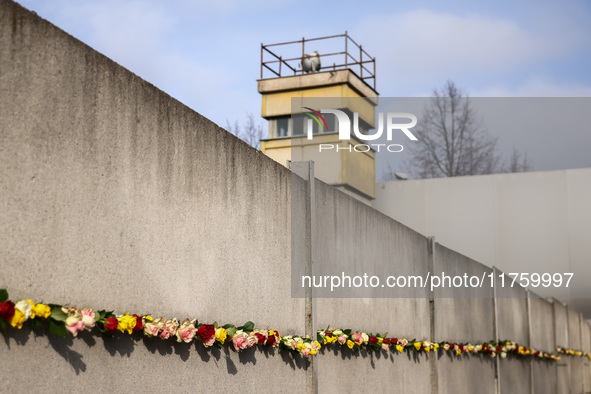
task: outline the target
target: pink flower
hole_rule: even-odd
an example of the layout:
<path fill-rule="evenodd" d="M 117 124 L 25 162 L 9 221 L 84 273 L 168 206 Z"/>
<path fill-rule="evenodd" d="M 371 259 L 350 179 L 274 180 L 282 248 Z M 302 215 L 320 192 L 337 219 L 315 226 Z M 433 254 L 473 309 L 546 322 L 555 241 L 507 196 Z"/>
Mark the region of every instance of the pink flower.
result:
<path fill-rule="evenodd" d="M 176 332 L 177 340 L 179 342 L 183 341 L 187 343 L 191 342 L 195 335 L 197 331 L 195 327 L 195 320 L 191 321 L 187 318 L 181 325 Z M 215 336 L 214 339 L 215 341 Z"/>
<path fill-rule="evenodd" d="M 352 335 L 352 339 L 354 343 L 359 345 L 363 342 L 363 338 L 361 333 L 356 332 Z"/>
<path fill-rule="evenodd" d="M 338 340 L 339 344 L 344 345 L 346 343 L 347 339 L 348 338 L 344 335 L 340 336 L 339 335 Z"/>
<path fill-rule="evenodd" d="M 241 330 L 240 330 L 235 333 L 235 334 L 232 339 L 233 344 L 236 351 L 239 351 L 247 348 L 247 339 L 248 335 Z"/>
<path fill-rule="evenodd" d="M 178 327 L 178 322 L 177 320 L 173 318 L 172 320 L 168 320 L 164 319 L 165 321 L 163 325 L 159 334 L 160 338 L 164 339 L 168 339 L 170 336 L 174 336 L 176 334 Z"/>
<path fill-rule="evenodd" d="M 65 326 L 66 324 L 66 329 L 74 335 L 72 336 L 77 336 L 78 331 L 80 331 L 84 329 L 84 324 L 80 317 L 76 316 L 72 315 L 74 316 L 70 316 L 66 319 Z"/>
<path fill-rule="evenodd" d="M 252 334 L 248 336 L 246 340 L 247 342 L 247 347 L 251 347 L 258 343 L 258 339 L 254 333 L 252 333 Z"/>
<path fill-rule="evenodd" d="M 310 352 L 310 349 L 309 348 L 305 348 L 303 354 L 304 356 L 308 356 Z"/>
<path fill-rule="evenodd" d="M 153 337 L 158 336 L 159 330 L 160 330 L 157 324 L 156 324 L 152 322 L 148 322 L 144 324 L 144 334 L 149 337 Z"/>
<path fill-rule="evenodd" d="M 95 314 L 92 310 L 91 308 L 85 308 L 80 311 L 80 312 L 82 316 L 82 320 L 84 327 L 87 331 L 90 331 L 95 325 Z"/>
<path fill-rule="evenodd" d="M 159 335 L 160 329 L 161 331 L 166 321 L 166 319 L 161 317 L 157 319 L 152 322 L 147 321 L 144 325 L 144 334 L 149 337 L 154 337 Z"/>
<path fill-rule="evenodd" d="M 388 351 L 389 349 L 389 345 L 388 345 L 384 343 L 383 345 L 382 343 L 382 350 Z"/>

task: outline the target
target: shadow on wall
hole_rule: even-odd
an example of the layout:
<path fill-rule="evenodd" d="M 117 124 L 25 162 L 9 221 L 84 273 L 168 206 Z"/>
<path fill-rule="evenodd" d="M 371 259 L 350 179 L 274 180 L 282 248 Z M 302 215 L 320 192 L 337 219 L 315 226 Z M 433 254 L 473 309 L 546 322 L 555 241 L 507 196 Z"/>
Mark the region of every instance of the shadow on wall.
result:
<path fill-rule="evenodd" d="M 158 338 L 145 337 L 142 333 L 135 333 L 131 335 L 117 333 L 111 337 L 101 336 L 104 348 L 112 356 L 130 357 L 137 345 L 142 341 L 145 348 L 155 356 L 152 357 L 176 355 L 184 362 L 188 361 L 192 346 L 203 362 L 208 362 L 213 359 L 217 362 L 224 358 L 227 366 L 227 373 L 233 375 L 239 374 L 234 360 L 236 353 L 227 346 L 222 349 L 214 347 L 207 349 L 197 341 L 189 343 L 172 341 L 168 342 Z M 11 338 L 17 346 L 25 346 L 31 338 L 41 338 L 46 337 L 51 347 L 71 365 L 77 375 L 87 370 L 87 366 L 83 359 L 83 355 L 72 349 L 75 340 L 71 335 L 64 338 L 54 336 L 46 333 L 42 330 L 36 331 L 24 328 L 20 330 L 9 330 L 3 334 L 7 349 L 11 348 Z M 237 353 L 238 361 L 242 364 L 257 364 L 256 353 L 260 353 L 266 358 L 279 356 L 284 363 L 293 369 L 300 369 L 307 370 L 310 365 L 310 361 L 300 355 L 276 349 L 264 348 L 259 349 L 253 347 Z M 78 335 L 78 340 L 82 340 L 90 349 L 97 344 L 96 336 L 89 332 L 80 331 Z"/>
<path fill-rule="evenodd" d="M 411 348 L 405 348 L 403 351 L 404 354 L 398 354 L 394 352 L 375 352 L 364 348 L 356 352 L 343 346 L 339 348 L 334 347 L 330 348 L 324 347 L 320 350 L 320 354 L 324 356 L 333 355 L 336 357 L 340 355 L 342 360 L 361 357 L 365 359 L 369 358 L 372 369 L 376 369 L 375 360 L 385 359 L 394 364 L 397 357 L 406 357 L 408 361 L 412 361 L 418 364 L 422 362 L 428 362 L 429 358 L 436 354 L 437 360 L 444 357 L 448 358 L 450 362 L 457 362 L 461 363 L 465 358 L 467 362 L 473 362 L 477 360 L 481 363 L 496 363 L 495 359 L 487 355 L 480 353 L 476 355 L 471 355 L 463 352 L 461 356 L 456 356 L 449 352 L 444 352 L 440 349 L 436 353 L 428 354 L 423 352 L 421 353 L 414 352 Z"/>
<path fill-rule="evenodd" d="M 198 342 L 185 343 L 172 340 L 168 343 L 159 338 L 149 338 L 140 333 L 135 333 L 131 336 L 117 332 L 113 337 L 100 337 L 106 350 L 111 356 L 130 357 L 137 345 L 141 342 L 154 357 L 176 355 L 185 363 L 189 358 L 192 346 L 203 362 L 209 362 L 213 359 L 217 364 L 222 358 L 226 361 L 227 373 L 233 375 L 239 374 L 234 360 L 236 353 L 227 346 L 222 349 L 213 347 L 208 349 Z M 72 349 L 75 339 L 70 336 L 63 338 L 54 336 L 46 333 L 41 330 L 35 331 L 26 328 L 21 330 L 13 330 L 3 333 L 6 346 L 10 350 L 11 340 L 18 346 L 25 346 L 32 336 L 34 339 L 46 337 L 50 346 L 71 365 L 77 375 L 88 370 L 82 354 Z M 357 358 L 369 359 L 371 368 L 376 369 L 375 360 L 385 359 L 394 364 L 398 357 L 404 357 L 416 363 L 427 362 L 432 355 L 413 352 L 408 348 L 403 351 L 404 354 L 397 355 L 391 352 L 376 352 L 364 349 L 358 350 L 352 350 L 345 347 L 333 348 L 323 347 L 320 351 L 321 356 L 340 356 L 342 360 Z M 300 369 L 307 370 L 310 365 L 310 361 L 300 355 L 276 349 L 253 347 L 237 353 L 238 361 L 242 364 L 257 364 L 256 354 L 260 352 L 265 358 L 280 357 L 285 364 L 293 369 Z M 96 335 L 88 332 L 79 332 L 78 339 L 83 341 L 90 348 L 94 347 L 97 343 Z M 451 362 L 462 362 L 462 358 L 453 356 L 447 352 L 437 352 L 437 359 L 447 356 Z M 473 361 L 478 358 L 480 362 L 491 363 L 495 360 L 480 353 L 477 357 L 465 355 Z"/>

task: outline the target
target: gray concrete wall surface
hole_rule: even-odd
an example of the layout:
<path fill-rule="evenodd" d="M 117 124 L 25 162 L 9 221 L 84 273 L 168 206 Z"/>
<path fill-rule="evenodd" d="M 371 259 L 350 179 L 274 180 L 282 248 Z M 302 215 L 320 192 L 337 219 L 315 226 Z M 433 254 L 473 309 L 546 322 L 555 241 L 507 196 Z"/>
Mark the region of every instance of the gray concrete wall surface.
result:
<path fill-rule="evenodd" d="M 295 333 L 304 333 L 304 301 L 291 297 L 288 276 L 290 265 L 290 201 L 292 180 L 289 171 L 192 110 L 39 17 L 8 0 L 0 0 L 0 218 L 1 284 L 7 286 L 12 299 L 27 298 L 136 313 L 239 324 L 253 319 L 260 327 Z M 33 392 L 48 388 L 94 387 L 106 378 L 117 387 L 169 386 L 186 392 L 198 385 L 228 391 L 265 392 L 305 391 L 305 364 L 251 350 L 244 354 L 206 352 L 187 345 L 159 346 L 136 341 L 94 339 L 60 340 L 24 333 L 0 342 L 1 390 Z M 269 375 L 281 376 L 281 384 L 269 385 Z M 35 371 L 34 379 L 24 370 Z"/>
<path fill-rule="evenodd" d="M 400 337 L 467 342 L 489 341 L 502 333 L 517 341 L 531 340 L 549 351 L 554 345 L 590 347 L 588 323 L 562 305 L 531 300 L 532 323 L 525 318 L 521 289 L 494 303 L 491 290 L 436 291 L 432 303 L 424 287 L 395 297 L 379 287 L 359 294 L 345 292 L 311 301 L 291 293 L 292 261 L 307 263 L 314 245 L 315 272 L 328 275 L 336 269 L 354 275 L 424 275 L 430 271 L 451 274 L 488 275 L 493 270 L 437 243 L 432 251 L 430 239 L 321 182 L 313 182 L 315 193 L 308 202 L 306 195 L 312 185 L 127 70 L 10 0 L 0 0 L 0 232 L 0 286 L 6 285 L 13 300 L 23 298 L 126 312 L 239 324 L 252 320 L 261 328 L 276 328 L 283 334 L 304 334 L 312 316 L 317 327 L 349 328 Z M 499 361 L 483 355 L 474 357 L 433 354 L 351 352 L 324 349 L 313 363 L 288 354 L 251 349 L 243 353 L 119 336 L 110 339 L 83 333 L 76 339 L 12 330 L 0 344 L 0 392 L 76 391 L 108 381 L 112 387 L 166 387 L 180 391 L 257 392 L 352 392 L 473 393 L 526 392 L 533 381 L 535 392 L 563 392 L 562 388 L 584 387 L 589 369 L 585 361 L 565 359 L 555 366 L 512 359 Z M 304 218 L 295 215 L 314 215 L 314 243 Z M 557 391 L 547 391 L 554 378 Z M 311 316 L 306 316 L 306 306 L 313 305 Z"/>

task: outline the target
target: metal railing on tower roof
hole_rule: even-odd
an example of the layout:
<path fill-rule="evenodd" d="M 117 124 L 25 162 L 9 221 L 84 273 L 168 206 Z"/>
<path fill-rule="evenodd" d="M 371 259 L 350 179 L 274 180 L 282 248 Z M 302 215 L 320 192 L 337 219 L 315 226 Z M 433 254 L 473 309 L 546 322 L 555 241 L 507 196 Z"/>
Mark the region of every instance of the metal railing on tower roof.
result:
<path fill-rule="evenodd" d="M 303 38 L 301 40 L 271 44 L 266 44 L 261 43 L 261 57 L 260 78 L 264 79 L 264 71 L 267 70 L 276 77 L 304 74 L 303 60 L 306 55 L 306 43 L 325 40 L 344 38 L 344 50 L 336 52 L 324 53 L 318 55 L 321 59 L 322 66 L 319 71 L 324 71 L 349 69 L 354 72 L 365 82 L 375 90 L 376 88 L 376 59 L 370 55 L 345 32 L 344 34 L 309 39 Z M 281 55 L 277 54 L 278 50 L 271 51 L 268 47 L 293 46 L 298 44 L 301 45 L 301 56 L 289 56 L 286 58 Z M 373 80 L 372 85 L 367 80 Z M 271 60 L 264 59 L 270 56 Z M 355 53 L 359 57 L 354 57 Z"/>

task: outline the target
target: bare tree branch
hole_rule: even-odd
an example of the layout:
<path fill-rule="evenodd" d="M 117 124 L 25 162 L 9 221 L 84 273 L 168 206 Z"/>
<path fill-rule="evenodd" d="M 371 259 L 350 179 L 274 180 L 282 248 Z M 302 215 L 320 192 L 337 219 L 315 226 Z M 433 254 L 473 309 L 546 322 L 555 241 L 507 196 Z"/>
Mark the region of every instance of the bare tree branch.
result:
<path fill-rule="evenodd" d="M 436 177 L 447 177 L 493 173 L 501 170 L 496 138 L 489 136 L 483 128 L 475 110 L 471 106 L 469 99 L 452 81 L 448 81 L 442 89 L 435 89 L 430 104 L 425 108 L 417 132 L 420 142 L 411 152 L 412 156 L 408 166 L 414 176 L 421 178 Z"/>
<path fill-rule="evenodd" d="M 255 148 L 260 150 L 260 140 L 265 137 L 263 127 L 260 123 L 256 122 L 254 115 L 252 113 L 248 113 L 246 122 L 245 122 L 242 127 L 239 124 L 238 120 L 236 120 L 232 126 L 228 120 L 226 120 L 226 129 L 233 134 Z"/>

